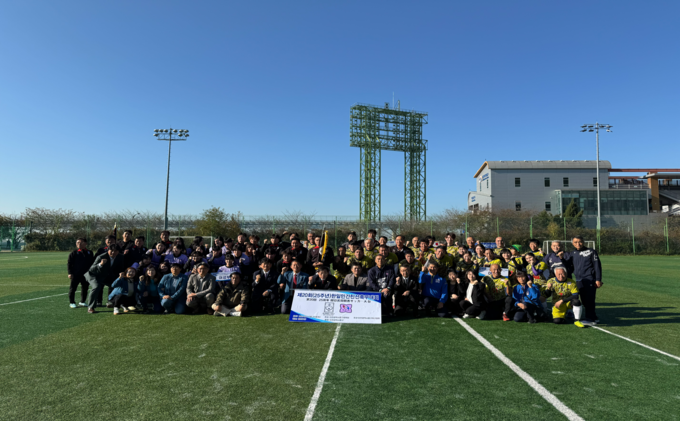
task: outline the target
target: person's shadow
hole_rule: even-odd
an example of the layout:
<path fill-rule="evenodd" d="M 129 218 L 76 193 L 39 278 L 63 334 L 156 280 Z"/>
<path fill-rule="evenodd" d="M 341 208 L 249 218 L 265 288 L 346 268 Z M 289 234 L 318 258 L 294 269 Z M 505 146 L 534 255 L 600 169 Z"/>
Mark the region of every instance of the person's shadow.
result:
<path fill-rule="evenodd" d="M 608 326 L 628 326 L 654 324 L 671 324 L 680 323 L 680 313 L 676 307 L 644 307 L 634 306 L 639 303 L 597 303 L 597 312 L 603 323 Z M 677 310 L 674 312 L 669 312 L 664 310 Z"/>

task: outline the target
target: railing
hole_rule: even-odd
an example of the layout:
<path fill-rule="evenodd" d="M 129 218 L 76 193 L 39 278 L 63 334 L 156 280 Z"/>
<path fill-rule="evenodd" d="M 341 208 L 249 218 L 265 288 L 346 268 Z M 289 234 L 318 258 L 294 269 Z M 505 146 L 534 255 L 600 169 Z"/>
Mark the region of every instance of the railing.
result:
<path fill-rule="evenodd" d="M 609 189 L 649 189 L 649 185 L 647 184 L 609 184 Z"/>

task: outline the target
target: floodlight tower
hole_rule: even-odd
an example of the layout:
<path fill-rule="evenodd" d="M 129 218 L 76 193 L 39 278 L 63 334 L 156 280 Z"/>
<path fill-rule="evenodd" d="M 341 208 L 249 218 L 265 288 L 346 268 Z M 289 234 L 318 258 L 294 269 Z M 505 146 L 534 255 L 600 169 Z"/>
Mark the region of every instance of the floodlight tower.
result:
<path fill-rule="evenodd" d="M 350 146 L 360 148 L 360 219 L 367 221 L 379 221 L 381 217 L 381 150 L 388 150 L 404 152 L 405 166 L 404 203 L 404 217 L 416 221 L 426 220 L 426 153 L 429 141 L 422 139 L 422 125 L 428 123 L 428 114 L 423 112 L 401 110 L 399 102 L 396 108 L 390 108 L 389 103 L 385 103 L 384 107 L 356 103 L 350 109 Z"/>
<path fill-rule="evenodd" d="M 168 162 L 167 169 L 166 192 L 165 204 L 164 221 L 164 230 L 168 230 L 168 203 L 169 185 L 170 167 L 171 147 L 172 141 L 185 141 L 189 136 L 189 130 L 181 129 L 181 130 L 169 128 L 171 129 L 154 129 L 154 136 L 161 141 L 168 141 Z"/>
<path fill-rule="evenodd" d="M 599 129 L 606 129 L 606 132 L 612 132 L 610 128 L 614 126 L 596 123 L 594 124 L 585 124 L 581 126 L 581 132 L 591 132 L 596 131 L 596 165 L 597 177 L 596 181 L 597 185 L 597 226 L 598 238 L 601 227 L 600 188 L 599 153 Z"/>

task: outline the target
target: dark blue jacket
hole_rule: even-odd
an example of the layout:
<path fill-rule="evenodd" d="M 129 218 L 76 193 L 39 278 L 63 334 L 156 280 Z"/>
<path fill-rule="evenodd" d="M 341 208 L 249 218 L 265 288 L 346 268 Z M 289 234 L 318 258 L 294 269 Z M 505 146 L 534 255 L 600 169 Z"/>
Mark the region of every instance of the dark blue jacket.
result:
<path fill-rule="evenodd" d="M 547 279 L 554 277 L 554 266 L 562 264 L 566 268 L 568 273 L 569 278 L 573 272 L 573 267 L 572 262 L 566 261 L 567 256 L 567 252 L 565 252 L 565 260 L 563 260 L 559 257 L 553 252 L 549 253 L 551 254 L 546 255 L 543 260 L 549 268 L 546 270 L 550 272 L 547 274 L 545 274 Z"/>
<path fill-rule="evenodd" d="M 111 287 L 113 291 L 109 294 L 108 299 L 111 300 L 117 295 L 128 295 L 128 283 L 127 278 L 117 278 L 113 283 Z M 139 281 L 135 280 L 133 282 L 134 289 L 133 298 L 139 291 Z"/>
<path fill-rule="evenodd" d="M 515 302 L 515 307 L 519 303 L 532 304 L 540 308 L 541 305 L 540 298 L 541 293 L 539 288 L 536 284 L 530 287 L 527 285 L 523 286 L 519 284 L 513 288 L 512 292 L 512 296 Z"/>
<path fill-rule="evenodd" d="M 184 275 L 181 274 L 175 278 L 171 273 L 163 276 L 158 287 L 158 292 L 159 296 L 169 295 L 174 302 L 181 299 L 186 299 L 186 290 L 188 278 Z"/>
<path fill-rule="evenodd" d="M 392 265 L 386 265 L 381 268 L 375 266 L 369 270 L 367 275 L 369 283 L 369 290 L 379 291 L 387 287 L 390 291 L 393 290 L 395 283 L 395 277 L 393 267 Z"/>
<path fill-rule="evenodd" d="M 279 276 L 277 283 L 280 284 L 284 284 L 284 290 L 283 301 L 287 300 L 291 294 L 295 289 L 293 285 L 294 273 L 292 270 L 289 270 Z M 297 285 L 296 289 L 308 289 L 309 275 L 301 271 L 297 275 Z"/>
<path fill-rule="evenodd" d="M 573 265 L 573 274 L 576 281 L 586 282 L 585 284 L 591 283 L 594 281 L 601 281 L 602 277 L 601 270 L 601 263 L 597 253 L 594 249 L 584 248 L 582 250 L 565 253 L 565 259 Z"/>

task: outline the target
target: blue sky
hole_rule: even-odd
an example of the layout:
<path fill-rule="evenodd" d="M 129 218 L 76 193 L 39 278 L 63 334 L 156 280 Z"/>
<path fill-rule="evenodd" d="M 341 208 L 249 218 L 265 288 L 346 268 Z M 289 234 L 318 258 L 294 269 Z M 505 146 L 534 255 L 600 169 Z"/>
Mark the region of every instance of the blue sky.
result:
<path fill-rule="evenodd" d="M 153 128 L 190 129 L 190 140 L 173 145 L 170 188 L 170 213 L 195 214 L 213 205 L 248 215 L 273 214 L 299 210 L 320 215 L 358 215 L 359 203 L 359 149 L 349 147 L 349 107 L 356 102 L 382 104 L 395 96 L 404 108 L 430 112 L 424 133 L 429 142 L 427 169 L 428 213 L 466 206 L 467 191 L 474 188 L 473 174 L 485 160 L 595 159 L 594 135 L 579 133 L 578 125 L 598 121 L 614 125 L 614 132 L 601 137 L 601 159 L 610 160 L 614 167 L 680 167 L 676 121 L 680 95 L 678 1 L 468 1 L 422 2 L 404 1 L 280 2 L 184 1 L 25 1 L 0 3 L 0 126 L 2 130 L 0 212 L 17 213 L 28 207 L 66 208 L 91 213 L 129 209 L 163 212 L 168 144 L 154 140 Z M 382 214 L 403 212 L 403 154 L 384 152 L 382 174 Z"/>

